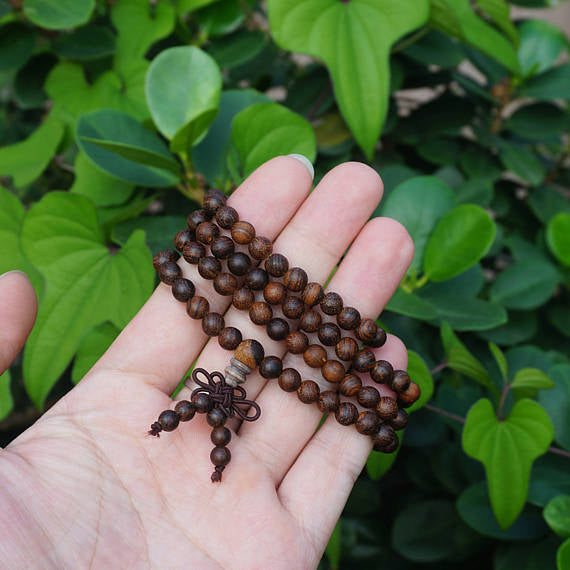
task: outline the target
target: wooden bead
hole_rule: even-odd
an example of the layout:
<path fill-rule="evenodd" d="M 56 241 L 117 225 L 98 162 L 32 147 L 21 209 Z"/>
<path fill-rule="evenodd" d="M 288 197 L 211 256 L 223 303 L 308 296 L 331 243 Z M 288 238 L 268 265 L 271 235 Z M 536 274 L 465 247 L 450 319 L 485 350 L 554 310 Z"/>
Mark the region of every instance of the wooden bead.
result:
<path fill-rule="evenodd" d="M 355 405 L 350 402 L 341 402 L 338 408 L 335 413 L 335 417 L 338 423 L 344 426 L 347 426 L 355 423 L 358 417 L 358 411 Z"/>
<path fill-rule="evenodd" d="M 396 400 L 387 396 L 382 396 L 379 401 L 376 408 L 376 412 L 381 419 L 386 421 L 392 419 L 396 417 L 398 412 L 398 404 Z"/>
<path fill-rule="evenodd" d="M 281 277 L 288 271 L 289 267 L 289 263 L 286 257 L 281 254 L 273 253 L 268 258 L 265 263 L 265 268 L 268 273 L 274 277 Z"/>
<path fill-rule="evenodd" d="M 321 368 L 321 371 L 323 378 L 332 383 L 338 383 L 345 377 L 346 371 L 344 367 L 341 363 L 336 360 L 331 360 L 326 361 Z"/>
<path fill-rule="evenodd" d="M 317 331 L 321 323 L 321 315 L 314 310 L 310 309 L 305 311 L 301 317 L 299 323 L 299 328 L 306 332 L 312 333 Z"/>
<path fill-rule="evenodd" d="M 209 394 L 200 392 L 193 395 L 191 399 L 192 402 L 195 406 L 197 412 L 203 414 L 209 412 L 213 406 L 213 402 Z"/>
<path fill-rule="evenodd" d="M 373 435 L 377 432 L 379 425 L 379 421 L 377 415 L 373 412 L 368 411 L 364 411 L 359 414 L 357 419 L 355 423 L 356 430 L 360 433 L 364 435 Z"/>
<path fill-rule="evenodd" d="M 266 271 L 258 267 L 254 267 L 248 271 L 245 278 L 244 285 L 250 289 L 255 290 L 261 290 L 265 288 L 269 281 L 269 277 Z"/>
<path fill-rule="evenodd" d="M 318 337 L 321 343 L 326 346 L 334 346 L 340 341 L 341 335 L 339 327 L 333 323 L 324 323 L 319 326 L 318 331 Z"/>
<path fill-rule="evenodd" d="M 172 287 L 172 293 L 175 299 L 181 302 L 186 302 L 191 299 L 194 295 L 195 291 L 195 287 L 193 283 L 189 280 L 184 278 L 178 278 L 173 281 Z"/>
<path fill-rule="evenodd" d="M 362 386 L 362 381 L 358 376 L 349 373 L 344 376 L 339 385 L 339 390 L 341 394 L 347 397 L 352 397 L 358 394 Z"/>
<path fill-rule="evenodd" d="M 172 249 L 167 249 L 156 254 L 153 258 L 153 267 L 157 272 L 163 264 L 167 262 L 175 262 L 179 259 L 180 255 L 178 252 Z"/>
<path fill-rule="evenodd" d="M 234 275 L 238 276 L 242 276 L 246 274 L 251 268 L 251 260 L 249 256 L 244 253 L 240 252 L 235 252 L 228 257 L 227 264 L 228 268 Z"/>
<path fill-rule="evenodd" d="M 200 209 L 201 210 L 196 210 L 190 213 L 187 218 L 187 224 L 190 230 L 195 231 L 198 225 L 209 220 L 210 219 L 204 210 Z"/>
<path fill-rule="evenodd" d="M 174 241 L 175 248 L 180 251 L 182 251 L 185 245 L 194 241 L 195 239 L 195 232 L 186 227 L 185 229 L 179 231 L 176 235 Z"/>
<path fill-rule="evenodd" d="M 275 356 L 268 356 L 263 359 L 259 366 L 259 371 L 262 377 L 269 379 L 278 378 L 283 370 L 283 364 L 281 359 Z"/>
<path fill-rule="evenodd" d="M 298 371 L 292 368 L 287 368 L 282 371 L 279 377 L 278 382 L 279 386 L 286 392 L 293 392 L 297 390 L 301 384 L 301 377 Z"/>
<path fill-rule="evenodd" d="M 372 348 L 377 348 L 381 347 L 385 344 L 387 337 L 386 333 L 381 327 L 377 327 L 376 335 L 375 335 L 374 339 L 365 343 L 368 346 Z"/>
<path fill-rule="evenodd" d="M 378 390 L 372 386 L 363 386 L 357 394 L 357 400 L 359 404 L 366 408 L 375 409 L 378 404 L 380 400 L 380 394 Z"/>
<path fill-rule="evenodd" d="M 196 231 L 196 237 L 197 241 L 204 244 L 209 245 L 219 236 L 220 231 L 217 225 L 212 222 L 202 222 L 197 226 Z"/>
<path fill-rule="evenodd" d="M 366 318 L 366 319 L 361 320 L 360 324 L 356 327 L 355 332 L 356 337 L 364 343 L 374 340 L 378 328 L 374 320 Z"/>
<path fill-rule="evenodd" d="M 401 370 L 396 370 L 393 374 L 392 382 L 390 384 L 391 389 L 397 393 L 401 393 L 406 391 L 410 384 L 410 377 L 405 371 Z"/>
<path fill-rule="evenodd" d="M 231 229 L 231 236 L 234 241 L 239 244 L 243 245 L 248 244 L 254 239 L 255 235 L 255 230 L 252 224 L 248 222 L 244 221 L 239 221 L 234 223 Z"/>
<path fill-rule="evenodd" d="M 235 223 L 239 221 L 239 214 L 235 209 L 230 206 L 225 205 L 219 208 L 216 212 L 215 217 L 217 222 L 220 227 L 226 229 L 230 229 Z"/>
<path fill-rule="evenodd" d="M 304 303 L 310 307 L 320 303 L 324 296 L 323 288 L 320 284 L 315 282 L 311 282 L 306 285 L 303 291 L 302 296 Z"/>
<path fill-rule="evenodd" d="M 179 416 L 180 422 L 185 422 L 190 420 L 195 416 L 196 409 L 194 404 L 186 400 L 183 400 L 176 403 L 175 411 Z"/>
<path fill-rule="evenodd" d="M 217 427 L 212 430 L 211 435 L 211 440 L 214 445 L 218 447 L 225 447 L 230 443 L 231 439 L 231 432 L 228 428 L 224 427 Z"/>
<path fill-rule="evenodd" d="M 289 295 L 285 300 L 282 305 L 282 309 L 283 313 L 287 318 L 294 319 L 299 319 L 304 312 L 305 308 L 304 304 L 300 298 L 293 296 Z"/>
<path fill-rule="evenodd" d="M 254 302 L 254 295 L 252 291 L 246 288 L 242 287 L 234 292 L 232 302 L 233 306 L 239 310 L 249 310 Z"/>
<path fill-rule="evenodd" d="M 224 319 L 222 315 L 218 313 L 214 312 L 209 312 L 203 317 L 202 322 L 202 328 L 204 332 L 209 336 L 217 336 L 221 331 L 224 327 Z"/>
<path fill-rule="evenodd" d="M 207 215 L 213 216 L 221 207 L 225 206 L 227 198 L 221 191 L 213 189 L 206 192 L 204 197 L 203 207 Z"/>
<path fill-rule="evenodd" d="M 226 236 L 221 236 L 214 239 L 210 247 L 211 253 L 218 259 L 226 259 L 234 253 L 235 247 L 234 243 L 232 239 Z"/>
<path fill-rule="evenodd" d="M 215 257 L 209 256 L 205 256 L 199 260 L 198 267 L 198 271 L 200 275 L 205 279 L 211 280 L 215 278 L 220 272 L 222 268 L 220 262 Z"/>
<path fill-rule="evenodd" d="M 254 302 L 249 311 L 249 316 L 251 320 L 254 324 L 261 325 L 267 325 L 272 318 L 273 312 L 270 305 L 264 302 Z"/>
<path fill-rule="evenodd" d="M 324 296 L 320 304 L 321 309 L 325 314 L 330 315 L 337 315 L 342 311 L 343 307 L 343 302 L 341 297 L 337 293 L 331 292 L 327 292 Z"/>
<path fill-rule="evenodd" d="M 254 258 L 258 260 L 262 260 L 268 257 L 272 253 L 273 245 L 271 241 L 268 238 L 260 236 L 256 236 L 249 244 L 248 248 L 250 255 Z"/>
<path fill-rule="evenodd" d="M 410 382 L 408 388 L 402 392 L 398 394 L 398 401 L 403 408 L 410 407 L 414 402 L 418 400 L 421 394 L 419 386 L 415 382 Z"/>
<path fill-rule="evenodd" d="M 172 410 L 165 410 L 160 414 L 158 418 L 158 422 L 163 430 L 168 432 L 173 431 L 177 428 L 180 420 L 179 414 Z"/>
<path fill-rule="evenodd" d="M 303 352 L 303 357 L 307 365 L 313 368 L 319 368 L 323 366 L 327 359 L 327 354 L 325 349 L 319 345 L 312 344 Z"/>
<path fill-rule="evenodd" d="M 204 246 L 197 242 L 190 242 L 184 246 L 182 253 L 183 256 L 186 261 L 191 264 L 196 264 L 206 255 L 206 251 Z"/>
<path fill-rule="evenodd" d="M 382 451 L 382 449 L 392 443 L 396 435 L 394 429 L 390 426 L 386 424 L 381 424 L 376 434 L 372 436 L 375 451 Z"/>
<path fill-rule="evenodd" d="M 354 339 L 350 337 L 344 337 L 336 344 L 335 348 L 335 352 L 337 356 L 340 360 L 347 361 L 352 361 L 356 355 L 358 351 L 358 345 Z"/>
<path fill-rule="evenodd" d="M 356 308 L 350 307 L 344 307 L 337 316 L 337 321 L 340 327 L 346 330 L 352 330 L 356 328 L 360 323 L 361 319 L 360 314 Z"/>
<path fill-rule="evenodd" d="M 404 429 L 407 426 L 409 418 L 407 412 L 403 409 L 399 407 L 398 412 L 396 417 L 389 421 L 389 424 L 397 431 Z"/>
<path fill-rule="evenodd" d="M 321 391 L 317 402 L 317 406 L 320 412 L 329 414 L 334 412 L 338 409 L 339 403 L 339 397 L 337 392 L 332 390 L 325 391 Z"/>
<path fill-rule="evenodd" d="M 174 262 L 168 261 L 160 265 L 159 274 L 160 280 L 164 283 L 168 285 L 172 285 L 174 281 L 182 276 L 182 271 L 178 264 Z"/>
<path fill-rule="evenodd" d="M 221 347 L 227 350 L 235 350 L 242 341 L 242 333 L 237 328 L 233 327 L 224 327 L 218 337 L 218 342 Z"/>
<path fill-rule="evenodd" d="M 282 304 L 286 297 L 287 291 L 285 287 L 282 283 L 278 282 L 269 282 L 265 287 L 263 293 L 264 299 L 270 304 L 274 305 L 278 304 Z"/>
<path fill-rule="evenodd" d="M 273 340 L 280 341 L 286 338 L 290 331 L 289 323 L 285 319 L 279 318 L 272 318 L 267 325 L 266 330 L 269 337 Z"/>
<path fill-rule="evenodd" d="M 223 446 L 219 447 L 217 446 L 212 449 L 210 455 L 210 459 L 213 465 L 218 467 L 226 466 L 230 462 L 231 458 L 231 453 L 228 447 Z"/>
<path fill-rule="evenodd" d="M 300 401 L 306 404 L 310 404 L 315 402 L 319 399 L 320 391 L 318 384 L 311 380 L 307 380 L 303 381 L 297 390 L 297 394 Z"/>
<path fill-rule="evenodd" d="M 264 357 L 264 350 L 261 344 L 257 341 L 249 338 L 248 340 L 242 341 L 236 350 L 234 357 L 241 362 L 250 368 L 254 368 L 260 364 Z"/>
<path fill-rule="evenodd" d="M 214 288 L 217 293 L 223 296 L 232 296 L 238 286 L 238 282 L 236 277 L 230 273 L 224 272 L 220 272 L 215 278 L 213 282 Z"/>
<path fill-rule="evenodd" d="M 202 319 L 209 311 L 209 304 L 208 300 L 201 296 L 194 296 L 188 301 L 187 306 L 187 313 L 191 318 L 196 319 Z"/>
<path fill-rule="evenodd" d="M 356 355 L 352 362 L 352 365 L 354 369 L 360 372 L 366 372 L 372 369 L 375 363 L 375 356 L 373 352 L 368 348 L 364 348 Z"/>
<path fill-rule="evenodd" d="M 214 408 L 207 413 L 206 420 L 209 425 L 214 428 L 223 426 L 225 424 L 227 417 L 219 408 Z"/>
<path fill-rule="evenodd" d="M 299 331 L 293 331 L 288 334 L 285 340 L 287 349 L 291 354 L 302 354 L 308 347 L 309 343 L 308 338 L 303 332 Z"/>
<path fill-rule="evenodd" d="M 285 285 L 289 290 L 294 292 L 298 292 L 302 291 L 305 287 L 307 283 L 308 279 L 306 272 L 302 268 L 295 267 L 288 270 L 285 274 L 283 279 Z"/>
<path fill-rule="evenodd" d="M 393 375 L 393 368 L 391 364 L 387 361 L 383 360 L 378 360 L 374 365 L 369 372 L 371 378 L 374 382 L 379 383 L 386 384 L 390 386 L 392 381 Z"/>
<path fill-rule="evenodd" d="M 390 454 L 388 453 L 392 453 L 397 450 L 397 449 L 399 445 L 399 439 L 397 434 L 394 434 L 394 435 L 390 443 L 389 443 L 380 449 L 379 450 L 380 452 Z"/>

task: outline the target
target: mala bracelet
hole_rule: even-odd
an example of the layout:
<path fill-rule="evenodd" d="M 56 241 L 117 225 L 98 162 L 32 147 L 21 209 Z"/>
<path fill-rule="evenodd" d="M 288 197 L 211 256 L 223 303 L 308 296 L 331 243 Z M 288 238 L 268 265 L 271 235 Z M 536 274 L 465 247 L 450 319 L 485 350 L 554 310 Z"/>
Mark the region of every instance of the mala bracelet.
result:
<path fill-rule="evenodd" d="M 420 390 L 404 370 L 394 370 L 389 362 L 376 359 L 369 347 L 378 348 L 386 342 L 386 333 L 371 319 L 362 319 L 357 309 L 345 306 L 339 294 L 324 291 L 319 283 L 309 283 L 306 272 L 298 267 L 289 268 L 289 262 L 283 255 L 272 252 L 273 246 L 269 239 L 256 235 L 254 227 L 246 221 L 240 221 L 237 211 L 226 204 L 225 194 L 212 189 L 205 194 L 204 209 L 192 212 L 187 219 L 188 227 L 177 233 L 173 243 L 188 263 L 196 265 L 199 273 L 204 279 L 213 280 L 214 291 L 223 296 L 232 296 L 232 305 L 240 310 L 248 310 L 250 319 L 255 324 L 265 326 L 269 338 L 284 342 L 288 353 L 302 354 L 306 365 L 320 369 L 323 377 L 334 389 L 322 391 L 314 380 L 304 380 L 295 368 L 283 368 L 282 358 L 265 355 L 262 345 L 254 339 L 243 340 L 241 332 L 236 327 L 225 327 L 223 315 L 210 311 L 208 299 L 195 295 L 195 285 L 183 276 L 178 261 L 180 254 L 174 250 L 161 251 L 154 257 L 153 264 L 162 282 L 171 286 L 173 295 L 178 301 L 187 303 L 187 313 L 192 318 L 202 320 L 203 331 L 209 336 L 217 336 L 221 348 L 236 351 L 224 373 L 194 369 L 192 379 L 199 386 L 191 393 L 191 401 L 179 401 L 173 410 L 163 411 L 148 433 L 157 437 L 161 431 L 174 431 L 180 422 L 192 419 L 196 412 L 203 413 L 212 429 L 211 440 L 214 445 L 210 458 L 215 467 L 211 480 L 219 483 L 222 472 L 232 457 L 227 446 L 231 439 L 231 431 L 223 425 L 230 416 L 249 421 L 257 420 L 262 412 L 256 403 L 245 399 L 246 392 L 240 385 L 256 366 L 265 379 L 278 378 L 279 386 L 286 392 L 295 392 L 303 403 L 316 403 L 322 413 L 333 413 L 341 425 L 355 425 L 358 432 L 372 438 L 375 450 L 390 453 L 397 449 L 399 441 L 395 430 L 403 429 L 409 420 L 405 410 L 419 398 Z M 374 382 L 388 385 L 399 398 L 382 397 L 374 386 L 365 386 L 353 371 L 368 372 Z M 339 393 L 346 398 L 354 398 L 365 410 L 359 413 L 357 406 L 349 401 L 340 401 Z M 327 358 L 326 346 L 334 348 L 338 360 Z M 285 318 L 274 317 L 272 306 L 280 306 Z M 317 334 L 320 344 L 310 344 L 308 334 Z M 336 322 L 324 322 L 318 307 L 324 315 L 336 317 Z M 264 301 L 256 301 L 255 292 L 262 292 Z M 287 319 L 297 322 L 297 330 L 292 330 Z M 238 406 L 245 406 L 254 410 L 252 416 Z M 265 271 L 256 265 L 265 259 Z M 355 335 L 342 337 L 341 329 Z M 249 255 L 237 249 L 247 247 Z M 198 376 L 203 375 L 208 382 L 201 381 Z M 229 271 L 222 271 L 224 261 Z M 221 234 L 228 229 L 231 236 Z"/>

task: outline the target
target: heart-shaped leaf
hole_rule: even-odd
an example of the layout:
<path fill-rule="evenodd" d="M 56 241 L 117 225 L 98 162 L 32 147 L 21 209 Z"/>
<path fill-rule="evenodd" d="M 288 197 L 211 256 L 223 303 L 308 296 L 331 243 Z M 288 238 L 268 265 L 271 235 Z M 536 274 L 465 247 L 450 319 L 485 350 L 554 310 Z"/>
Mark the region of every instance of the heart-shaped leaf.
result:
<path fill-rule="evenodd" d="M 28 19 L 38 26 L 42 28 L 54 30 L 62 30 L 79 26 L 87 22 L 91 15 L 95 7 L 95 0 L 24 0 L 22 6 L 24 13 Z"/>
<path fill-rule="evenodd" d="M 553 388 L 555 385 L 551 378 L 541 370 L 534 368 L 524 368 L 517 371 L 511 385 L 511 389 L 529 389 L 527 388 L 547 390 Z"/>
<path fill-rule="evenodd" d="M 97 326 L 87 333 L 82 339 L 75 356 L 72 371 L 72 382 L 75 384 L 80 381 L 105 352 L 119 334 L 121 330 L 111 323 L 104 323 Z"/>

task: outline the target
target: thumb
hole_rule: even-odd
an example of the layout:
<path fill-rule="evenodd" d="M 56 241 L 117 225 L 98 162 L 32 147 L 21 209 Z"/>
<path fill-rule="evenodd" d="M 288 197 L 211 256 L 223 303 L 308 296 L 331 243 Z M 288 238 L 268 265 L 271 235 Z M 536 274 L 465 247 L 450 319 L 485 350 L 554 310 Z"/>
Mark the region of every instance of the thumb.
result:
<path fill-rule="evenodd" d="M 35 291 L 27 276 L 21 271 L 10 271 L 0 276 L 0 374 L 6 370 L 22 348 L 34 324 L 37 312 L 37 299 Z"/>

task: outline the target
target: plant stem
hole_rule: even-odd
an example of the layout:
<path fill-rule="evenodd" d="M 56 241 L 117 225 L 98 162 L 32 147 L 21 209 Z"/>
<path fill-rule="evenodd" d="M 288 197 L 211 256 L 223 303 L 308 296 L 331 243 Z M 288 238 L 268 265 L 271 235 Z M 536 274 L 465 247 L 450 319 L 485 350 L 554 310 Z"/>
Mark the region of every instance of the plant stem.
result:
<path fill-rule="evenodd" d="M 437 407 L 430 404 L 425 404 L 425 408 L 435 413 L 453 420 L 458 422 L 464 424 L 466 420 L 462 417 L 447 411 L 441 409 Z"/>
<path fill-rule="evenodd" d="M 430 26 L 424 26 L 407 38 L 402 41 L 392 48 L 390 53 L 393 54 L 397 53 L 401 51 L 410 45 L 416 42 L 430 31 Z"/>
<path fill-rule="evenodd" d="M 436 373 L 447 367 L 447 363 L 448 362 L 444 361 L 442 362 L 429 371 L 432 376 Z"/>
<path fill-rule="evenodd" d="M 331 92 L 332 88 L 330 82 L 321 93 L 309 111 L 306 117 L 308 121 L 312 120 L 322 104 Z"/>
<path fill-rule="evenodd" d="M 505 381 L 501 395 L 497 411 L 497 416 L 500 421 L 502 421 L 502 413 L 508 392 L 510 388 L 510 384 L 506 383 Z"/>
<path fill-rule="evenodd" d="M 553 446 L 549 447 L 548 452 L 549 452 L 566 457 L 570 458 L 570 452 L 567 451 Z"/>

